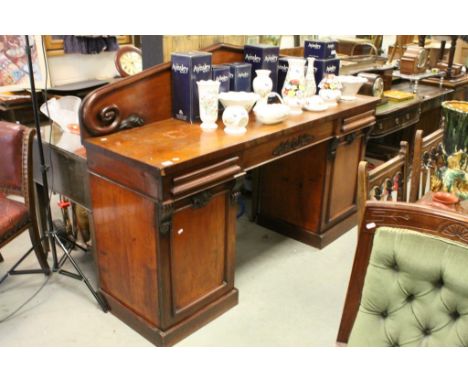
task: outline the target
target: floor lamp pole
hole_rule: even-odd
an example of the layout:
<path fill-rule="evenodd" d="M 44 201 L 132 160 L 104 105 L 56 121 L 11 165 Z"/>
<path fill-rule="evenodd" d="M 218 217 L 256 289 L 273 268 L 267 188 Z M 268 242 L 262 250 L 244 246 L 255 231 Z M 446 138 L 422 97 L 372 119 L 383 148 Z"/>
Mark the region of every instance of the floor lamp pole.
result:
<path fill-rule="evenodd" d="M 101 296 L 93 287 L 76 262 L 70 254 L 71 249 L 67 249 L 61 241 L 56 235 L 56 231 L 53 223 L 50 205 L 49 190 L 47 174 L 48 168 L 46 164 L 45 159 L 42 140 L 40 128 L 40 122 L 37 97 L 32 60 L 32 56 L 30 43 L 28 34 L 25 36 L 31 91 L 33 111 L 40 163 L 40 169 L 42 177 L 42 185 L 46 192 L 42 192 L 43 204 L 46 209 L 46 235 L 49 241 L 53 259 L 53 266 L 52 270 L 73 278 L 83 281 L 105 313 L 109 309 L 106 302 Z M 61 269 L 67 259 L 68 259 L 77 272 L 77 274 Z M 59 262 L 56 250 L 56 244 L 58 244 L 64 253 Z"/>
<path fill-rule="evenodd" d="M 37 140 L 38 144 L 38 150 L 40 162 L 40 170 L 42 178 L 42 182 L 45 192 L 42 192 L 43 204 L 46 208 L 45 214 L 46 216 L 46 223 L 47 235 L 52 253 L 53 263 L 52 271 L 57 271 L 58 267 L 58 260 L 55 243 L 54 235 L 51 234 L 54 229 L 48 192 L 49 188 L 48 185 L 47 170 L 43 148 L 40 126 L 40 121 L 37 96 L 35 84 L 34 73 L 32 61 L 32 56 L 30 43 L 28 34 L 25 36 L 26 46 L 26 50 L 28 62 L 29 75 L 31 91 L 33 113 Z"/>

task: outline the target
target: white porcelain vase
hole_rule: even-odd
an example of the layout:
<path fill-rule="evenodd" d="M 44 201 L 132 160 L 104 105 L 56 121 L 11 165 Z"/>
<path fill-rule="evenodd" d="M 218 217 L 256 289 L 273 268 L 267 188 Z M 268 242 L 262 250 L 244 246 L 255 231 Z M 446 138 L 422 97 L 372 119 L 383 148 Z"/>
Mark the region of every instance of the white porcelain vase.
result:
<path fill-rule="evenodd" d="M 255 71 L 257 75 L 254 79 L 252 84 L 254 92 L 259 95 L 260 98 L 258 102 L 262 103 L 266 103 L 268 98 L 269 93 L 272 91 L 273 86 L 273 82 L 270 76 L 271 71 L 266 69 L 260 69 Z"/>
<path fill-rule="evenodd" d="M 307 57 L 307 70 L 305 78 L 305 98 L 309 98 L 314 96 L 316 94 L 317 88 L 315 78 L 315 68 L 314 66 L 315 58 L 311 57 Z"/>
<path fill-rule="evenodd" d="M 305 96 L 305 78 L 304 74 L 305 64 L 305 59 L 299 58 L 289 58 L 288 61 L 289 67 L 281 93 L 284 101 L 290 108 L 290 114 L 295 115 L 301 114 Z"/>
<path fill-rule="evenodd" d="M 197 82 L 199 95 L 199 102 L 200 118 L 202 121 L 201 128 L 205 131 L 213 131 L 217 129 L 217 125 L 216 123 L 218 116 L 218 98 L 219 94 L 220 82 L 211 80 L 202 80 Z"/>
<path fill-rule="evenodd" d="M 240 106 L 228 106 L 224 111 L 222 117 L 223 122 L 225 125 L 225 132 L 230 135 L 241 135 L 245 133 L 249 118 L 248 114 L 244 107 Z"/>

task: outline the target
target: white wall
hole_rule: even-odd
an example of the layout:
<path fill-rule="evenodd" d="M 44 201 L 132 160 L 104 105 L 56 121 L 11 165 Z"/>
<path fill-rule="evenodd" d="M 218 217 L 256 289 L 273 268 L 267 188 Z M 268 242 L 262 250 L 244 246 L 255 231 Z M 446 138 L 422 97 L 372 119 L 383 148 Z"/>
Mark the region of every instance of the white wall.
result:
<path fill-rule="evenodd" d="M 58 86 L 70 83 L 96 79 L 108 79 L 118 75 L 114 62 L 116 52 L 102 52 L 104 53 L 90 55 L 80 54 L 65 54 L 61 56 L 53 56 L 48 58 L 48 62 L 50 73 L 52 86 Z"/>

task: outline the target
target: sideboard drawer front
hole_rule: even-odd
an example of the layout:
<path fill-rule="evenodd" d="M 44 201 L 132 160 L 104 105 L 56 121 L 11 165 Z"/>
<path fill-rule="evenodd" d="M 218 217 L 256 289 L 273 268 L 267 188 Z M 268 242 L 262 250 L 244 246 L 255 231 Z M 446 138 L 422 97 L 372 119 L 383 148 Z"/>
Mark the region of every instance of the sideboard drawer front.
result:
<path fill-rule="evenodd" d="M 414 124 L 419 121 L 420 113 L 420 108 L 417 104 L 416 106 L 406 110 L 402 112 L 392 114 L 383 118 L 377 118 L 376 127 L 371 131 L 371 136 L 376 137 L 384 136 L 394 132 L 398 131 Z"/>
<path fill-rule="evenodd" d="M 341 128 L 341 133 L 348 133 L 360 129 L 371 126 L 375 123 L 375 110 L 370 110 L 363 113 L 350 117 L 344 119 Z"/>
<path fill-rule="evenodd" d="M 244 171 L 246 170 L 301 150 L 331 138 L 336 121 L 329 121 L 318 126 L 303 129 L 299 132 L 275 138 L 263 144 L 245 151 L 243 162 Z"/>
<path fill-rule="evenodd" d="M 236 156 L 205 167 L 190 171 L 184 174 L 174 177 L 172 181 L 171 193 L 173 197 L 180 198 L 200 191 L 218 184 L 226 182 L 231 180 L 243 172 L 239 163 L 239 157 Z"/>

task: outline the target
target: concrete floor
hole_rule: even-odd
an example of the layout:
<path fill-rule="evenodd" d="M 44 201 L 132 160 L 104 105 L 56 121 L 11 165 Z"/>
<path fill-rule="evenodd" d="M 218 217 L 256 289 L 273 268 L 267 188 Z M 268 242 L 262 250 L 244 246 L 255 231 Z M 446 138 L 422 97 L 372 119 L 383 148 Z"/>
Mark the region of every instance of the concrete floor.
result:
<path fill-rule="evenodd" d="M 238 224 L 237 257 L 235 286 L 239 289 L 240 300 L 238 305 L 182 341 L 176 346 L 334 346 L 356 245 L 356 228 L 350 231 L 321 251 L 251 223 L 243 215 Z M 31 301 L 12 317 L 0 324 L 0 346 L 153 346 L 149 342 L 109 313 L 103 313 L 83 283 L 59 274 L 53 274 L 49 278 L 39 275 L 13 276 L 0 285 L 0 322 L 46 283 L 44 287 Z M 30 244 L 28 235 L 24 234 L 1 250 L 6 262 L 0 264 L 1 275 Z M 75 251 L 74 257 L 95 286 L 96 280 L 92 255 Z M 31 255 L 24 264 L 36 267 L 35 255 Z"/>

